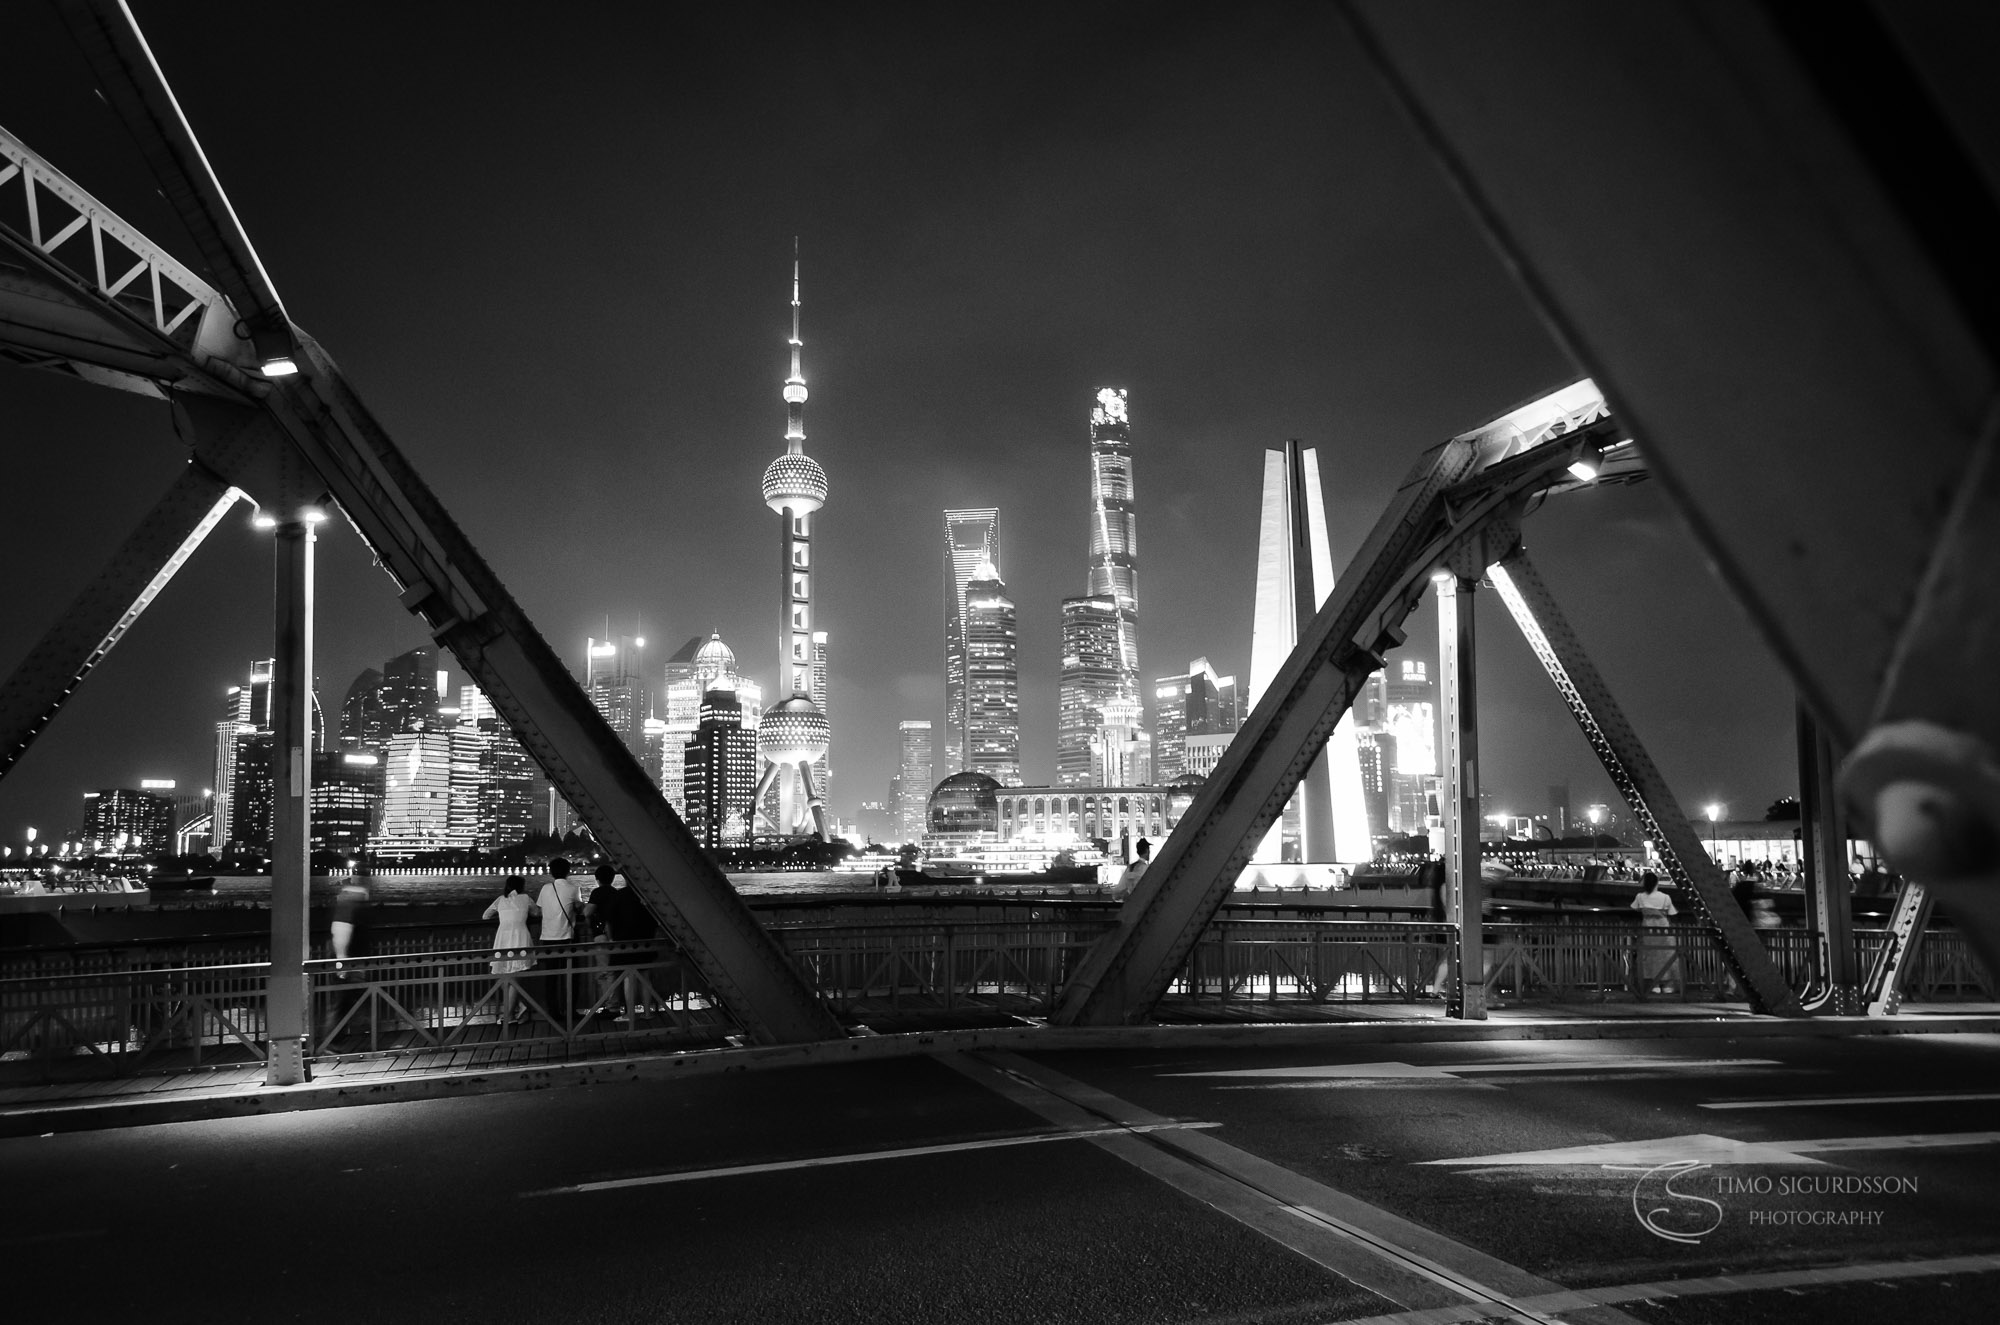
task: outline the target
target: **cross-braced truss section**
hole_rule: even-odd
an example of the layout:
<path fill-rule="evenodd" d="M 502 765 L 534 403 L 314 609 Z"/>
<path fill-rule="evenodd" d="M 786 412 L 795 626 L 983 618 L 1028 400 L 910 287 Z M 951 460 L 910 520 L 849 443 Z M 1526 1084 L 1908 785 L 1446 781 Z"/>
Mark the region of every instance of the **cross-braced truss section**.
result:
<path fill-rule="evenodd" d="M 166 198 L 180 212 L 221 289 L 205 285 L 14 138 L 1 135 L 8 181 L 24 189 L 28 224 L 0 226 L 0 248 L 19 257 L 29 277 L 0 283 L 0 342 L 17 361 L 171 399 L 198 468 L 267 501 L 325 492 L 336 501 L 400 588 L 402 601 L 467 671 L 608 852 L 751 1039 L 774 1043 L 838 1037 L 842 1030 L 685 828 L 496 576 L 319 346 L 290 322 L 142 38 L 123 7 L 69 3 L 64 9 L 109 102 L 131 126 Z M 51 678 L 67 676 L 55 705 L 129 624 L 214 520 L 188 528 L 178 487 L 85 596 L 90 610 L 56 629 L 9 683 L 10 723 L 31 736 L 53 716 Z M 156 280 L 194 303 L 145 301 Z M 268 381 L 250 374 L 280 358 L 293 375 Z M 68 220 L 40 219 L 59 200 Z"/>
<path fill-rule="evenodd" d="M 1546 670 L 1621 796 L 1626 800 L 1683 900 L 1691 902 L 1704 921 L 1719 932 L 1735 976 L 1749 988 L 1753 1010 L 1798 1015 L 1800 1002 L 1769 961 L 1745 960 L 1764 952 L 1750 924 L 1732 898 L 1728 883 L 1701 845 L 1697 835 L 1524 551 L 1518 551 L 1490 569 L 1493 583 L 1538 660 Z"/>
<path fill-rule="evenodd" d="M 1429 451 L 1410 474 L 1210 778 L 1161 848 L 1113 930 L 1085 958 L 1053 1021 L 1069 1024 L 1121 1024 L 1144 1019 L 1175 978 L 1263 836 L 1384 654 L 1402 640 L 1401 626 L 1440 568 L 1468 580 L 1518 552 L 1519 521 L 1529 499 L 1585 482 L 1635 477 L 1641 472 L 1636 456 L 1592 384 L 1583 380 Z M 1797 1005 L 1739 912 L 1716 901 L 1720 880 L 1592 669 L 1581 693 L 1573 683 L 1564 691 L 1611 775 L 1704 911 L 1755 998 L 1768 1010 L 1797 1013 Z M 1582 672 L 1589 664 L 1563 625 L 1563 659 Z"/>

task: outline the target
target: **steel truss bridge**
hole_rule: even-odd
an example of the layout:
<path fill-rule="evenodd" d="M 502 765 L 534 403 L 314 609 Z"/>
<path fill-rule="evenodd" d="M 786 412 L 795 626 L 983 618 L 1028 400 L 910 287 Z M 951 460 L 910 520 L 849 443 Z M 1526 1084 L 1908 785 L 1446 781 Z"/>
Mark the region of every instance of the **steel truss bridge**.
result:
<path fill-rule="evenodd" d="M 1994 971 L 2000 963 L 2000 620 L 1990 588 L 2000 567 L 2000 487 L 1993 456 L 2000 408 L 2000 294 L 1981 237 L 2000 232 L 1988 181 L 1995 142 L 1938 109 L 1924 76 L 1869 7 L 1535 4 L 1471 8 L 1353 0 L 1345 6 L 1364 51 L 1584 378 L 1425 451 L 1136 891 L 1049 996 L 1055 1024 L 1111 1026 L 1144 1022 L 1203 941 L 1241 869 L 1427 591 L 1438 598 L 1442 637 L 1450 915 L 1479 917 L 1477 728 L 1471 602 L 1484 585 L 1501 596 L 1753 1008 L 1778 1015 L 1893 1008 L 1901 970 L 1936 897 Z M 313 523 L 337 507 L 367 541 L 406 607 L 471 676 L 647 902 L 712 1006 L 754 1044 L 825 1042 L 848 1034 L 803 957 L 761 924 L 703 852 L 326 350 L 291 319 L 129 11 L 114 0 L 56 0 L 105 100 L 133 132 L 158 188 L 190 233 L 201 272 L 182 264 L 20 141 L 0 129 L 0 351 L 14 362 L 169 401 L 187 468 L 0 688 L 0 776 L 4 776 L 236 500 L 251 499 L 277 525 L 276 841 L 266 1034 L 272 1081 L 299 1080 L 309 1031 L 305 826 Z M 1657 480 L 1797 686 L 1820 979 L 1799 993 L 1761 945 L 1523 547 L 1523 518 L 1545 496 L 1644 473 Z M 1844 904 L 1843 817 L 1874 838 L 1911 884 L 1871 971 L 1860 972 Z M 1453 925 L 1453 1013 L 1483 1016 L 1482 926 Z M 1842 72 L 1856 51 L 1870 53 L 1867 86 Z"/>

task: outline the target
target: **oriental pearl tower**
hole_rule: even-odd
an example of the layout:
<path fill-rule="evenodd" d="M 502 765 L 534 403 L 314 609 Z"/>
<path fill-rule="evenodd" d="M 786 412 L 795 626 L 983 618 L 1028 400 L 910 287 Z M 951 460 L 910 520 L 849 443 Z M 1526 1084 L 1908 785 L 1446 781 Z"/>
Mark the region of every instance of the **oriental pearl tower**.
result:
<path fill-rule="evenodd" d="M 757 744 L 764 766 L 752 805 L 762 807 L 774 782 L 778 789 L 775 833 L 788 836 L 812 833 L 825 840 L 828 836 L 821 788 L 814 784 L 812 766 L 828 752 L 831 725 L 813 697 L 814 651 L 812 517 L 824 504 L 828 489 L 824 470 L 804 452 L 803 412 L 808 393 L 801 371 L 799 268 L 795 242 L 790 373 L 783 390 L 787 408 L 786 450 L 764 472 L 761 488 L 765 504 L 780 517 L 781 585 L 781 659 L 778 693 L 788 695 L 763 713 Z"/>

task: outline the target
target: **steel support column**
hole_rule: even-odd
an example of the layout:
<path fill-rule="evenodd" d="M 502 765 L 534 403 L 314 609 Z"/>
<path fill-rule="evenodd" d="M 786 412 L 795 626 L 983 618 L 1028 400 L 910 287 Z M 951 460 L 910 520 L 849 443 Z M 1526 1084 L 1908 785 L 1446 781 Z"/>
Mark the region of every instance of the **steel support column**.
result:
<path fill-rule="evenodd" d="M 1847 870 L 1846 832 L 1833 781 L 1838 761 L 1830 741 L 1802 702 L 1797 706 L 1796 721 L 1800 791 L 1802 860 L 1806 872 L 1805 889 L 1807 927 L 1815 934 L 1817 983 L 1802 1002 L 1808 1011 L 1847 1015 L 1860 1013 L 1862 1001 L 1855 970 L 1850 879 Z"/>
<path fill-rule="evenodd" d="M 1517 553 L 1491 569 L 1493 582 L 1528 643 L 1553 680 L 1600 761 L 1658 851 L 1680 900 L 1689 904 L 1721 939 L 1728 964 L 1749 993 L 1753 1011 L 1795 1016 L 1804 1014 L 1796 994 L 1785 984 L 1692 827 L 1525 553 Z"/>
<path fill-rule="evenodd" d="M 275 532 L 275 642 L 271 705 L 273 776 L 271 938 L 267 999 L 267 1085 L 293 1085 L 306 1080 L 304 1052 L 309 1002 L 303 966 L 308 939 L 311 688 L 313 653 L 313 528 L 290 511 Z"/>
<path fill-rule="evenodd" d="M 1438 598 L 1439 656 L 1443 742 L 1443 783 L 1440 800 L 1444 830 L 1446 917 L 1458 926 L 1445 1012 L 1451 1017 L 1472 1020 L 1486 1019 L 1483 905 L 1475 670 L 1474 597 L 1477 581 L 1446 570 L 1432 579 Z"/>
<path fill-rule="evenodd" d="M 16 764 L 84 678 L 106 656 L 215 527 L 241 493 L 201 465 L 189 465 L 0 688 L 0 778 Z"/>

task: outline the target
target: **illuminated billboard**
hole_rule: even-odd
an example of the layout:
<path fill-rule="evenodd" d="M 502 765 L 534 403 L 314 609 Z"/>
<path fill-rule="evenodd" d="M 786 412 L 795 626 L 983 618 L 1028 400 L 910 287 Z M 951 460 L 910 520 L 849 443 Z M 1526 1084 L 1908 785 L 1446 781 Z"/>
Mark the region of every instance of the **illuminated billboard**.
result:
<path fill-rule="evenodd" d="M 1437 773 L 1434 705 L 1428 701 L 1392 702 L 1386 706 L 1386 728 L 1395 738 L 1395 772 L 1406 775 L 1433 775 Z"/>

